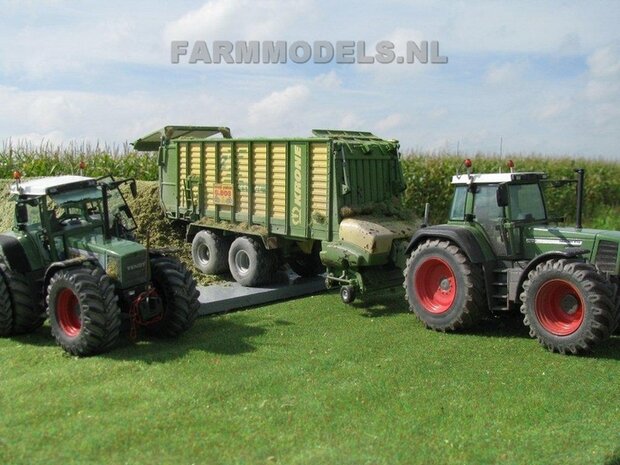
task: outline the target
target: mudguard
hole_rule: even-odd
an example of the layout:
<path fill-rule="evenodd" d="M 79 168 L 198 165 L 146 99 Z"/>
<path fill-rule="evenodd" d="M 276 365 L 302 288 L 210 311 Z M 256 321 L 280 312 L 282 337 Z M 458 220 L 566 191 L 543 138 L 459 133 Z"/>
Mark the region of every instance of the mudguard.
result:
<path fill-rule="evenodd" d="M 486 256 L 482 247 L 473 233 L 469 230 L 461 226 L 443 225 L 437 225 L 424 228 L 417 230 L 413 235 L 406 250 L 408 256 L 417 246 L 421 242 L 427 239 L 435 239 L 437 238 L 450 240 L 459 246 L 467 256 L 472 263 L 483 263 L 487 261 L 491 258 Z"/>

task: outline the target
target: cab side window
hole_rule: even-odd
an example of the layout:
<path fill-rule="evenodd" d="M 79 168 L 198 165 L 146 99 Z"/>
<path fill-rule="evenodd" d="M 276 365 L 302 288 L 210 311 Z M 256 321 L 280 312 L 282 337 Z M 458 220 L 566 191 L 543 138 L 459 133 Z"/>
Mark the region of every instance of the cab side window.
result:
<path fill-rule="evenodd" d="M 497 205 L 497 198 L 496 194 L 498 185 L 485 185 L 476 187 L 476 191 L 474 203 L 474 213 L 475 217 L 478 222 L 483 222 L 496 220 L 504 217 L 503 208 Z"/>

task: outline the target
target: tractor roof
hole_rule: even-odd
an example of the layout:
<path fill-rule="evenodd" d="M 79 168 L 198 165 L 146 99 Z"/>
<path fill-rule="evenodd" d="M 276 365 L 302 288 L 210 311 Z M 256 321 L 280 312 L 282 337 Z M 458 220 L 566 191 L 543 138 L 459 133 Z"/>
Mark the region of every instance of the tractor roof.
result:
<path fill-rule="evenodd" d="M 82 176 L 68 175 L 64 176 L 58 176 L 41 178 L 19 183 L 12 184 L 10 190 L 10 194 L 29 196 L 39 196 L 60 193 L 75 189 L 81 189 L 96 186 L 96 179 Z"/>
<path fill-rule="evenodd" d="M 452 176 L 452 184 L 459 184 L 463 185 L 474 184 L 495 184 L 513 182 L 538 182 L 539 180 L 546 179 L 547 175 L 542 172 L 516 172 L 512 173 L 469 174 L 465 173 L 458 175 Z"/>

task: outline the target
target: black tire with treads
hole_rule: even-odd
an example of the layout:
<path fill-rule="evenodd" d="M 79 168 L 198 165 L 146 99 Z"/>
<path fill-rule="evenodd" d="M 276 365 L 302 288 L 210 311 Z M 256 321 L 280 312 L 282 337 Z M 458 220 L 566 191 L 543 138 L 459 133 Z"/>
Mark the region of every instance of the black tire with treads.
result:
<path fill-rule="evenodd" d="M 239 283 L 244 286 L 250 287 L 268 283 L 274 279 L 275 269 L 277 265 L 276 256 L 273 250 L 269 251 L 256 238 L 248 236 L 240 236 L 235 239 L 231 245 L 228 258 L 230 271 L 234 279 Z"/>
<path fill-rule="evenodd" d="M 524 316 L 523 322 L 529 329 L 531 336 L 537 338 L 540 343 L 551 351 L 567 354 L 576 354 L 589 352 L 598 344 L 607 339 L 617 323 L 617 304 L 614 300 L 616 287 L 591 264 L 575 259 L 552 259 L 539 264 L 529 273 L 520 297 L 522 303 L 521 312 Z"/>
<path fill-rule="evenodd" d="M 429 328 L 440 331 L 451 331 L 473 327 L 489 313 L 486 297 L 483 271 L 480 265 L 471 262 L 461 248 L 451 242 L 437 239 L 430 239 L 417 246 L 409 258 L 404 272 L 405 278 L 404 286 L 411 311 Z"/>
<path fill-rule="evenodd" d="M 6 263 L 0 261 L 0 275 L 8 290 L 11 302 L 12 310 L 12 314 L 11 335 L 15 335 L 31 333 L 42 326 L 46 318 L 45 312 L 42 303 L 42 298 L 40 289 L 34 289 L 34 285 L 29 282 L 25 275 L 16 271 L 10 269 Z"/>
<path fill-rule="evenodd" d="M 177 337 L 192 327 L 197 317 L 200 305 L 198 299 L 199 293 L 192 275 L 182 263 L 175 258 L 162 256 L 151 258 L 150 264 L 152 284 L 163 301 L 164 313 L 160 320 L 145 327 L 148 333 L 156 336 L 167 337 Z"/>
<path fill-rule="evenodd" d="M 79 266 L 60 270 L 51 279 L 48 286 L 47 304 L 52 333 L 58 344 L 71 354 L 81 356 L 93 355 L 110 350 L 118 340 L 121 322 L 121 315 L 114 287 L 110 279 L 100 267 Z"/>
<path fill-rule="evenodd" d="M 0 279 L 0 337 L 7 337 L 11 335 L 13 319 L 13 313 L 9 291 L 4 279 Z"/>

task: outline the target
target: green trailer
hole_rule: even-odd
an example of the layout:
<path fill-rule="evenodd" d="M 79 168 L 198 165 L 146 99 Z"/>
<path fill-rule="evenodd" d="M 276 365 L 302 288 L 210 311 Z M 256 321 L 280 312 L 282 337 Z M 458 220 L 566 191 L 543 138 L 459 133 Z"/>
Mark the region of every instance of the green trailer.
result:
<path fill-rule="evenodd" d="M 253 286 L 268 282 L 285 261 L 300 276 L 316 275 L 326 269 L 327 286 L 341 285 L 343 301 L 353 301 L 356 290 L 402 283 L 404 248 L 415 229 L 413 222 L 401 209 L 400 196 L 405 187 L 399 160 L 399 143 L 394 140 L 384 140 L 368 132 L 314 130 L 311 138 L 232 138 L 228 127 L 167 126 L 134 142 L 135 150 L 158 152 L 160 197 L 168 219 L 187 222 L 187 239 L 192 242 L 192 255 L 196 267 L 205 273 L 216 274 L 229 271 L 242 285 Z M 380 279 L 371 279 L 378 274 Z"/>

